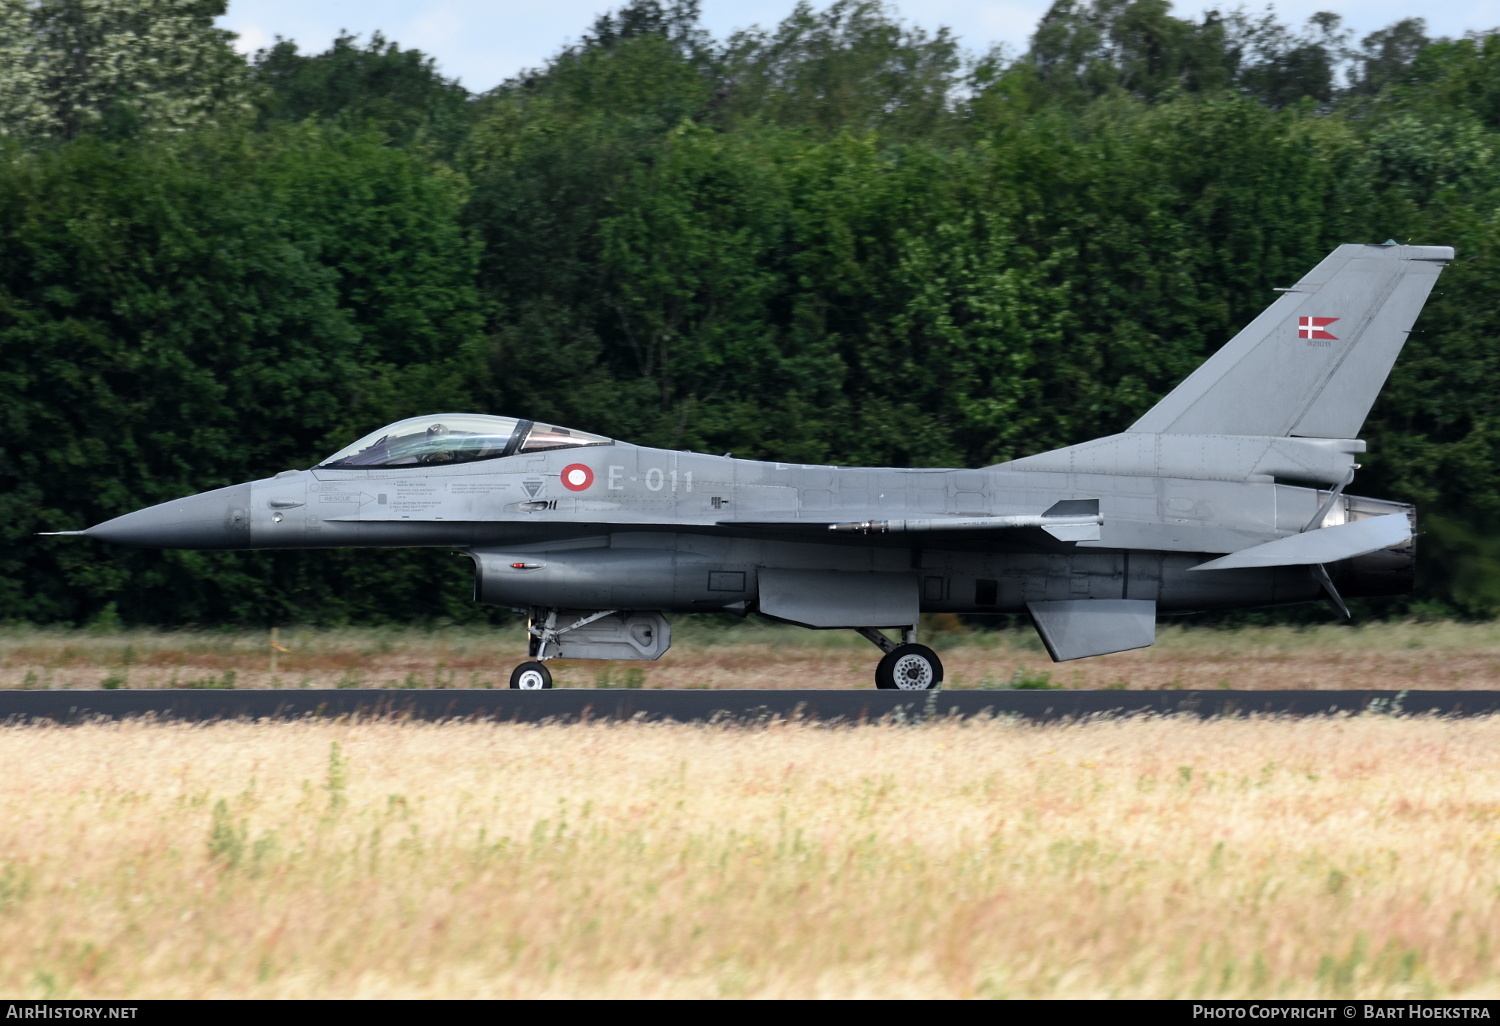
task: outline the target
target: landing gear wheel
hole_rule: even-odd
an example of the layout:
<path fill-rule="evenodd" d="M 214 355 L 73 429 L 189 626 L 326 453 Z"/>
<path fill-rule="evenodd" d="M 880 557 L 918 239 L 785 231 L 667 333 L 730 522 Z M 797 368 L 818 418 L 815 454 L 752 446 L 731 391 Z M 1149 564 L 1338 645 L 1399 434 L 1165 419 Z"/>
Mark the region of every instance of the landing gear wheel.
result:
<path fill-rule="evenodd" d="M 552 676 L 543 663 L 536 661 L 527 661 L 517 666 L 512 672 L 509 685 L 511 689 L 534 690 L 550 689 L 553 687 Z"/>
<path fill-rule="evenodd" d="M 917 644 L 902 644 L 893 649 L 882 658 L 877 666 L 875 676 L 877 689 L 926 690 L 938 687 L 943 679 L 943 667 L 936 654 L 928 647 Z"/>

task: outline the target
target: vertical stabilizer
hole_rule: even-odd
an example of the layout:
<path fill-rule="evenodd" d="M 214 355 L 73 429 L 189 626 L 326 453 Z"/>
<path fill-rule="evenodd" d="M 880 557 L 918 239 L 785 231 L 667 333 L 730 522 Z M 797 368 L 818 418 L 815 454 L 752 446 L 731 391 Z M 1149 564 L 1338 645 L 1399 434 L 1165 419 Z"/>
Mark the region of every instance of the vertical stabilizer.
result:
<path fill-rule="evenodd" d="M 1349 439 L 1357 436 L 1443 266 L 1454 257 L 1451 247 L 1349 244 L 1336 249 L 1128 430 L 1133 432 Z"/>
<path fill-rule="evenodd" d="M 1341 245 L 1125 432 L 1001 464 L 1009 469 L 1230 480 L 1269 476 L 1289 480 L 1346 484 L 1365 445 L 1357 436 L 1443 266 L 1454 257 L 1452 247 L 1387 245 Z"/>

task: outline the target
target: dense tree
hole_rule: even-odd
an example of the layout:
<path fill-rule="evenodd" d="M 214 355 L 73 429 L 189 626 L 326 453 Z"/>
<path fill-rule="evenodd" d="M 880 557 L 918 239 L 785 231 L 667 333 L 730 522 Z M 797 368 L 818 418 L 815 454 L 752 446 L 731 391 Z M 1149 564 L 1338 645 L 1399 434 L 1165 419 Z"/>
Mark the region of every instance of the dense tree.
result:
<path fill-rule="evenodd" d="M 1426 534 L 1419 607 L 1488 615 L 1500 612 L 1500 423 L 1492 412 L 1500 373 L 1500 33 L 1434 41 L 1415 18 L 1368 35 L 1355 49 L 1335 17 L 1319 15 L 1299 30 L 1239 10 L 1178 19 L 1164 0 L 1058 0 L 1023 55 L 965 58 L 948 32 L 924 33 L 869 0 L 797 6 L 781 25 L 715 41 L 702 30 L 694 0 L 638 0 L 602 17 L 551 61 L 478 98 L 442 76 L 430 58 L 377 36 L 305 55 L 283 40 L 228 75 L 173 73 L 145 92 L 97 91 L 75 119 L 24 121 L 41 87 L 10 94 L 0 178 L 0 617 L 80 621 L 116 600 L 127 618 L 158 623 L 490 615 L 468 604 L 462 565 L 441 553 L 159 554 L 33 540 L 35 529 L 79 526 L 154 501 L 311 462 L 380 422 L 445 407 L 555 420 L 646 444 L 831 463 L 983 465 L 1122 429 L 1337 243 L 1359 239 L 1454 244 L 1459 250 L 1365 428 L 1372 447 L 1356 489 L 1420 502 Z M 114 12 L 113 0 L 34 0 L 5 7 L 4 45 L 25 49 L 73 12 Z M 144 40 L 171 36 L 150 19 L 206 17 L 212 6 L 162 0 L 131 25 Z M 237 115 L 228 84 L 245 80 L 258 118 Z"/>
<path fill-rule="evenodd" d="M 1037 26 L 1027 63 L 1036 70 L 1050 97 L 1077 102 L 1119 90 L 1147 100 L 1184 91 L 1195 92 L 1221 89 L 1229 85 L 1234 73 L 1234 56 L 1227 50 L 1224 20 L 1214 11 L 1199 24 L 1173 17 L 1167 0 L 1056 0 Z"/>
<path fill-rule="evenodd" d="M 1369 95 L 1377 95 L 1389 86 L 1400 84 L 1409 79 L 1417 58 L 1433 41 L 1425 33 L 1425 19 L 1409 18 L 1397 22 L 1386 28 L 1367 35 L 1362 42 L 1351 84 L 1351 92 Z"/>
<path fill-rule="evenodd" d="M 1437 40 L 1421 50 L 1413 61 L 1407 88 L 1397 88 L 1392 98 L 1400 105 L 1429 115 L 1462 112 L 1472 115 L 1490 130 L 1500 129 L 1500 29 L 1483 34 L 1473 34 L 1461 40 Z"/>
<path fill-rule="evenodd" d="M 577 44 L 563 49 L 547 71 L 554 74 L 558 66 L 593 52 L 609 52 L 632 40 L 643 38 L 656 38 L 667 44 L 678 55 L 691 63 L 704 64 L 712 61 L 714 46 L 710 35 L 702 27 L 699 20 L 701 5 L 699 0 L 636 0 L 628 4 L 599 16 Z"/>
<path fill-rule="evenodd" d="M 182 130 L 242 106 L 246 68 L 230 46 L 232 35 L 215 27 L 212 20 L 225 12 L 225 0 L 0 0 L 0 132 L 13 136 L 72 139 L 89 130 L 127 135 L 143 127 Z"/>
<path fill-rule="evenodd" d="M 1233 14 L 1228 21 L 1232 28 L 1229 39 L 1239 69 L 1235 79 L 1238 86 L 1270 107 L 1278 109 L 1305 99 L 1328 105 L 1333 101 L 1338 87 L 1338 73 L 1346 55 L 1350 33 L 1342 28 L 1339 16 L 1325 12 L 1313 15 L 1300 34 L 1281 24 L 1269 12 L 1260 19 L 1249 18 L 1242 13 Z"/>
<path fill-rule="evenodd" d="M 10 150 L 0 164 L 0 384 L 6 441 L 0 452 L 0 504 L 5 516 L 0 564 L 0 617 L 73 618 L 127 595 L 131 618 L 170 622 L 294 616 L 309 603 L 324 617 L 354 606 L 374 580 L 396 604 L 420 588 L 421 575 L 383 572 L 369 560 L 324 561 L 325 578 L 304 558 L 96 550 L 35 540 L 33 532 L 82 526 L 150 503 L 307 464 L 379 423 L 421 409 L 467 405 L 474 373 L 463 364 L 478 340 L 471 247 L 456 226 L 457 191 L 450 182 L 420 173 L 407 156 L 366 140 L 295 130 L 262 137 L 199 135 L 172 145 L 110 146 L 89 139 L 33 155 Z"/>
<path fill-rule="evenodd" d="M 720 117 L 763 120 L 782 125 L 812 128 L 824 136 L 880 129 L 906 141 L 923 137 L 945 124 L 962 59 L 956 39 L 944 28 L 932 34 L 894 20 L 884 5 L 874 0 L 837 0 L 819 12 L 803 0 L 773 32 L 757 29 L 738 32 L 726 42 L 721 71 Z"/>
<path fill-rule="evenodd" d="M 261 87 L 255 95 L 262 117 L 269 122 L 316 118 L 352 129 L 374 128 L 396 145 L 429 144 L 447 156 L 466 135 L 469 93 L 456 82 L 442 77 L 433 59 L 414 49 L 403 50 L 377 31 L 363 47 L 353 35 L 341 34 L 325 53 L 300 54 L 296 42 L 282 39 L 255 54 L 251 63 L 252 79 Z"/>

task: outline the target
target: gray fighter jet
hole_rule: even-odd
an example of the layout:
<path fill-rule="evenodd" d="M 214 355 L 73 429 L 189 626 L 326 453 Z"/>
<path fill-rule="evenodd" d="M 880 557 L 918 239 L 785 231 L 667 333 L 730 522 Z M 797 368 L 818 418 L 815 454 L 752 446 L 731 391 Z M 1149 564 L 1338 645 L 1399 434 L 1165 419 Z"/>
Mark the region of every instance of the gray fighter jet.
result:
<path fill-rule="evenodd" d="M 1413 576 L 1415 509 L 1404 503 L 1346 495 L 1366 446 L 1356 436 L 1452 248 L 1389 244 L 1340 246 L 1125 432 L 980 469 L 862 468 L 775 463 L 650 448 L 529 420 L 472 413 L 409 418 L 372 432 L 312 468 L 198 494 L 124 515 L 76 534 L 125 545 L 193 549 L 453 546 L 473 560 L 476 599 L 527 614 L 531 656 L 510 675 L 513 688 L 551 688 L 550 658 L 657 660 L 671 644 L 667 612 L 752 612 L 814 629 L 854 629 L 880 648 L 876 687 L 923 690 L 940 685 L 944 667 L 915 634 L 920 613 L 1028 613 L 1054 661 L 1150 646 L 1158 613 L 1327 600 L 1348 616 L 1343 599 L 1408 591 Z"/>

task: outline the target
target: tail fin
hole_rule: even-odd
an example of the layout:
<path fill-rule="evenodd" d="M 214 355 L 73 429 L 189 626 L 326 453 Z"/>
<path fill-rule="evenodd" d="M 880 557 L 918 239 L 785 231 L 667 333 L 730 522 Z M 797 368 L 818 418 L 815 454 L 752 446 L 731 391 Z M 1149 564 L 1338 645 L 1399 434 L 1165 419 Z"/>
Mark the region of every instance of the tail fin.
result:
<path fill-rule="evenodd" d="M 1364 445 L 1357 436 L 1443 266 L 1454 257 L 1451 247 L 1386 245 L 1341 245 L 1125 432 L 1002 464 L 1008 469 L 1239 480 L 1259 475 L 1336 484 L 1347 480 Z"/>
<path fill-rule="evenodd" d="M 1283 437 L 1356 438 L 1443 266 L 1454 257 L 1451 247 L 1385 245 L 1341 245 L 1139 420 L 1128 430 L 1166 434 L 1217 434 Z"/>

